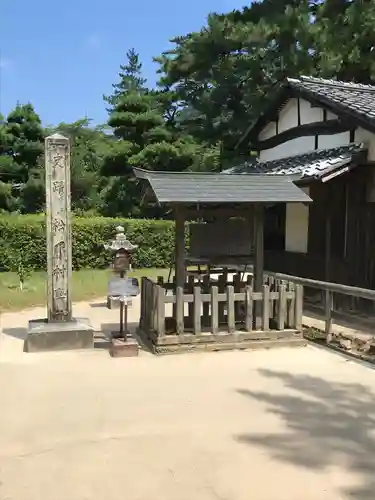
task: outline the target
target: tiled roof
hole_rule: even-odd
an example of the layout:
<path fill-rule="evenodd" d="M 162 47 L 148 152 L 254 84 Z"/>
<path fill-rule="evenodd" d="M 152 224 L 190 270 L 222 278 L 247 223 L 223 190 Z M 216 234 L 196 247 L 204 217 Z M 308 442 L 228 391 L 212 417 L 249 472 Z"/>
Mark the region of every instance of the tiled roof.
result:
<path fill-rule="evenodd" d="M 309 94 L 324 104 L 337 106 L 337 109 L 347 112 L 362 118 L 375 121 L 375 86 L 318 78 L 305 76 L 301 76 L 299 79 L 288 78 L 287 82 L 291 88 L 301 92 Z"/>
<path fill-rule="evenodd" d="M 157 200 L 161 203 L 174 203 L 193 204 L 202 203 L 209 204 L 259 202 L 311 202 L 310 198 L 287 177 L 257 174 L 245 176 L 241 175 L 224 175 L 220 173 L 203 173 L 181 172 L 149 171 L 133 168 L 134 173 L 136 177 L 148 181 L 151 188 Z"/>
<path fill-rule="evenodd" d="M 317 150 L 302 154 L 266 162 L 246 163 L 225 171 L 229 174 L 243 174 L 258 173 L 277 175 L 284 175 L 296 177 L 297 179 L 314 178 L 318 178 L 351 163 L 353 159 L 353 155 L 367 151 L 362 144 L 354 144 L 329 149 Z"/>
<path fill-rule="evenodd" d="M 274 119 L 275 115 L 275 111 L 280 110 L 291 96 L 299 96 L 322 107 L 332 111 L 342 117 L 350 120 L 354 119 L 358 122 L 353 124 L 354 127 L 359 125 L 372 132 L 375 132 L 375 86 L 304 76 L 299 78 L 288 78 L 277 87 L 278 89 L 273 98 L 269 100 L 268 104 L 255 121 L 251 123 L 242 137 L 237 143 L 237 147 L 243 142 L 247 140 L 251 141 L 255 139 L 260 131 L 269 121 Z"/>

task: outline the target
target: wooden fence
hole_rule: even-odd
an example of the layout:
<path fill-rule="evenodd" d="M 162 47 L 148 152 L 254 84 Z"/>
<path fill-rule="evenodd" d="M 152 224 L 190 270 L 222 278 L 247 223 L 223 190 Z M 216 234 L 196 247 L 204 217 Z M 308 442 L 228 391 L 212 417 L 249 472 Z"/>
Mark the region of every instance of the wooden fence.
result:
<path fill-rule="evenodd" d="M 195 283 L 191 275 L 184 287 L 177 287 L 172 283 L 164 283 L 160 277 L 157 283 L 142 277 L 140 327 L 156 345 L 163 345 L 173 342 L 184 343 L 206 342 L 220 337 L 220 341 L 261 339 L 260 338 L 274 339 L 291 336 L 295 333 L 302 331 L 303 286 L 268 277 L 261 292 L 253 292 L 251 280 L 241 281 L 240 275 L 236 275 L 231 283 L 225 282 L 225 277 L 221 276 L 216 284 L 205 277 L 202 283 Z"/>
<path fill-rule="evenodd" d="M 332 329 L 334 306 L 333 308 L 335 294 L 342 295 L 375 302 L 375 290 L 367 289 L 334 283 L 315 280 L 279 273 L 275 273 L 267 272 L 267 280 L 286 280 L 295 284 L 303 286 L 305 288 L 310 288 L 321 291 L 324 297 L 324 316 L 326 340 L 328 344 L 332 341 Z"/>

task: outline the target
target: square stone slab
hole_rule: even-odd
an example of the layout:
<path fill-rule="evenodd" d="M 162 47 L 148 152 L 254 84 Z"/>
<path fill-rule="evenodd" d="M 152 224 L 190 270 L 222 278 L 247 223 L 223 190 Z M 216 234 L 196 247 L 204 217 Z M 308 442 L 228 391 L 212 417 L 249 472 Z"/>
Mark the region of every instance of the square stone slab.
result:
<path fill-rule="evenodd" d="M 94 331 L 88 318 L 74 318 L 70 321 L 66 322 L 50 322 L 46 319 L 29 320 L 28 334 L 24 343 L 24 352 L 31 352 L 54 351 L 80 349 L 92 349 L 94 346 Z"/>

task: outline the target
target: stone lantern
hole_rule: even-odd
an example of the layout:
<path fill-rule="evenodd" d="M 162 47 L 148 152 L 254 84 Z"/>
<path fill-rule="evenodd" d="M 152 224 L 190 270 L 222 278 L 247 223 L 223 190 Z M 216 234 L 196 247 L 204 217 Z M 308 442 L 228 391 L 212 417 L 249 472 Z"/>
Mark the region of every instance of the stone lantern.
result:
<path fill-rule="evenodd" d="M 132 258 L 132 254 L 138 247 L 138 245 L 134 245 L 127 239 L 122 226 L 118 226 L 116 229 L 116 235 L 114 239 L 109 242 L 110 243 L 104 245 L 105 249 L 111 251 L 114 256 L 113 267 L 115 273 L 120 275 L 121 278 L 125 277 L 126 273 L 131 269 Z"/>
<path fill-rule="evenodd" d="M 111 309 L 119 305 L 120 309 L 120 314 L 119 331 L 111 333 L 112 341 L 111 339 L 112 346 L 110 351 L 112 356 L 132 356 L 138 354 L 138 345 L 136 341 L 130 337 L 128 330 L 128 307 L 131 306 L 131 298 L 140 294 L 139 284 L 137 278 L 127 278 L 128 271 L 131 270 L 132 258 L 132 254 L 139 247 L 130 242 L 126 237 L 123 226 L 117 226 L 115 238 L 108 243 L 104 244 L 104 248 L 113 254 L 113 262 L 112 266 L 115 274 L 114 278 L 110 279 L 108 286 L 107 307 Z"/>

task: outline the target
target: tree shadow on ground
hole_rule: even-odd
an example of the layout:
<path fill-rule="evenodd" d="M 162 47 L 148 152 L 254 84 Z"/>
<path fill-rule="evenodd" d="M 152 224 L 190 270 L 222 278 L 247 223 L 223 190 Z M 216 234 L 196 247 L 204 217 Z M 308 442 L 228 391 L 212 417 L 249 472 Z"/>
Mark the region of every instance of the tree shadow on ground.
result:
<path fill-rule="evenodd" d="M 360 384 L 338 383 L 307 375 L 293 375 L 289 373 L 263 369 L 259 371 L 264 377 L 279 379 L 290 392 L 290 395 L 272 394 L 258 391 L 240 390 L 240 394 L 254 399 L 266 405 L 268 411 L 283 421 L 288 429 L 285 433 L 273 434 L 248 434 L 235 437 L 242 442 L 266 448 L 274 458 L 302 467 L 318 471 L 344 462 L 347 470 L 359 477 L 361 484 L 356 488 L 348 489 L 342 492 L 356 500 L 374 500 L 375 496 L 375 394 L 370 388 Z"/>

